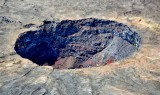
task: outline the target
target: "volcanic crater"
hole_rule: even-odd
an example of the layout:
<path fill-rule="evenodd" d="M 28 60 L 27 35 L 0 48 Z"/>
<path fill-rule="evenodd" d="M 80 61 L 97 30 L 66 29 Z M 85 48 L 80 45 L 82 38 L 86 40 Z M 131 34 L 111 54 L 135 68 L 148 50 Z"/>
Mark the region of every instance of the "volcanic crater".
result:
<path fill-rule="evenodd" d="M 15 47 L 14 48 L 15 50 L 21 57 L 26 58 L 41 66 L 47 65 L 57 69 L 69 69 L 82 68 L 100 66 L 112 63 L 123 59 L 129 56 L 139 49 L 141 44 L 141 39 L 139 35 L 135 31 L 131 30 L 128 26 L 121 23 L 114 21 L 107 20 L 94 18 L 85 18 L 87 19 L 73 20 L 63 20 L 59 22 L 51 21 L 44 21 L 44 24 L 39 27 L 41 28 L 35 31 L 28 31 L 21 34 L 20 34 L 15 43 Z"/>

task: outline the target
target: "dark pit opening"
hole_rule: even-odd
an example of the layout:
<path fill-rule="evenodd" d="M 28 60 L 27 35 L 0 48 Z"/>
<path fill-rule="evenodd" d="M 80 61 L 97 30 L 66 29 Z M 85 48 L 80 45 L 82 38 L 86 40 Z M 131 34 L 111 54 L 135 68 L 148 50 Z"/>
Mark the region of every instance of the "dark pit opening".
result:
<path fill-rule="evenodd" d="M 20 34 L 15 43 L 15 50 L 21 57 L 26 58 L 41 66 L 44 65 L 52 66 L 58 69 L 62 69 L 69 68 L 67 69 L 82 68 L 94 66 L 99 66 L 112 63 L 116 61 L 120 60 L 130 55 L 134 52 L 139 48 L 141 43 L 141 39 L 139 35 L 134 31 L 132 30 L 127 26 L 121 23 L 114 21 L 100 19 L 92 18 L 86 18 L 88 19 L 72 20 L 64 20 L 60 22 L 48 21 L 44 21 L 44 24 L 40 26 L 40 29 L 35 31 L 28 31 L 24 33 Z"/>

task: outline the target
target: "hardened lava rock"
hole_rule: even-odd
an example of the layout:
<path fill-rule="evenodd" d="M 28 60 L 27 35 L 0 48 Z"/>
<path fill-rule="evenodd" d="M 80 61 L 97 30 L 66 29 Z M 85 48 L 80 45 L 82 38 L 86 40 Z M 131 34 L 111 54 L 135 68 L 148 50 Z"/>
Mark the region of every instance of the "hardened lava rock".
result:
<path fill-rule="evenodd" d="M 26 58 L 34 62 L 39 65 L 47 65 L 55 67 L 53 68 L 61 69 L 70 68 L 70 69 L 87 67 L 96 66 L 101 66 L 107 64 L 109 64 L 122 59 L 130 55 L 140 47 L 141 40 L 139 35 L 135 32 L 133 31 L 127 26 L 121 23 L 115 22 L 116 21 L 105 20 L 93 18 L 87 18 L 89 19 L 73 20 L 64 20 L 60 22 L 56 23 L 53 21 L 44 21 L 44 23 L 41 27 L 41 29 L 34 31 L 28 31 L 20 35 L 15 44 L 15 49 L 16 51 L 21 57 Z"/>

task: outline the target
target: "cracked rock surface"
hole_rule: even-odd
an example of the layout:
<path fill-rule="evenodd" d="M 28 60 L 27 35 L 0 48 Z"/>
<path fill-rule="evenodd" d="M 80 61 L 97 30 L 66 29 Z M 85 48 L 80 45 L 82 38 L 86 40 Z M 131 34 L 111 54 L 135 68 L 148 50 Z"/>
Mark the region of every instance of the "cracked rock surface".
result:
<path fill-rule="evenodd" d="M 83 0 L 79 1 L 75 0 L 49 0 L 45 1 L 39 0 L 15 0 L 17 1 L 9 0 L 1 0 L 0 5 L 0 95 L 160 95 L 160 17 L 160 6 L 159 8 L 160 0 Z M 32 62 L 26 59 L 21 58 L 14 50 L 14 44 L 19 34 L 30 30 L 35 31 L 42 24 L 41 22 L 45 20 L 53 20 L 58 22 L 65 19 L 74 20 L 85 18 L 92 18 L 90 17 L 110 20 L 114 20 L 123 23 L 136 30 L 140 35 L 142 39 L 142 45 L 139 51 L 131 56 L 125 59 L 106 66 L 89 68 L 83 69 L 65 70 L 58 70 L 48 66 L 38 66 Z M 99 57 L 94 57 L 100 60 L 101 56 Z"/>

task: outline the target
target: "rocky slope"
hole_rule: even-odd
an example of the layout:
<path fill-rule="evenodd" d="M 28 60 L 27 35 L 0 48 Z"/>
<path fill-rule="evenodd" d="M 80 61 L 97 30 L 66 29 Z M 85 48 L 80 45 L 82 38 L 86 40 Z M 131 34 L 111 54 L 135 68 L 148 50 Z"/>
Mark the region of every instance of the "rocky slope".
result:
<path fill-rule="evenodd" d="M 160 95 L 160 21 L 159 0 L 83 0 L 79 1 L 75 0 L 58 0 L 60 1 L 50 0 L 45 1 L 39 0 L 1 0 L 0 5 L 0 95 L 127 95 Z M 20 33 L 31 30 L 37 30 L 37 26 L 41 25 L 43 20 L 50 20 L 59 21 L 68 19 L 73 20 L 85 18 L 90 18 L 90 17 L 113 20 L 123 23 L 129 26 L 135 30 L 139 33 L 142 39 L 142 45 L 139 51 L 129 57 L 125 59 L 106 66 L 83 69 L 67 70 L 58 70 L 51 67 L 43 66 L 38 66 L 34 64 L 30 61 L 22 58 L 15 53 L 14 48 L 14 44 Z"/>

